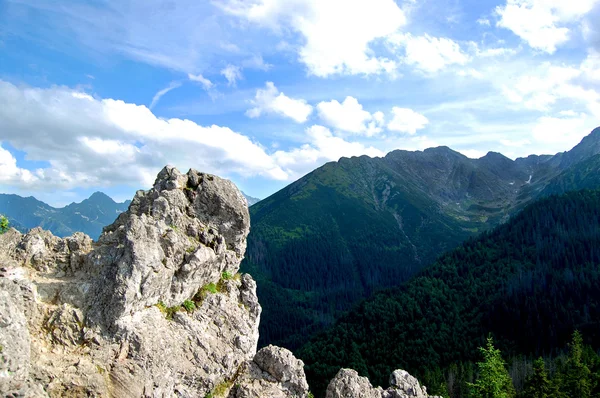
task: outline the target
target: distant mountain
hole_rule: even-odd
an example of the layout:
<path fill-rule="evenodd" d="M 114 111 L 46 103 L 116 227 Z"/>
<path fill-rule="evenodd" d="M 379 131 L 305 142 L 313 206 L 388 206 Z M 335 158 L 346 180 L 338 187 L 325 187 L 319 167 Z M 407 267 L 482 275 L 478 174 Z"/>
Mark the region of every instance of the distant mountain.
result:
<path fill-rule="evenodd" d="M 263 310 L 261 324 L 261 345 L 271 343 L 294 349 L 306 341 L 308 337 L 328 325 L 360 299 L 379 289 L 399 285 L 445 252 L 455 247 L 468 238 L 508 220 L 514 214 L 536 199 L 555 192 L 597 186 L 600 162 L 592 161 L 594 155 L 600 154 L 600 128 L 595 130 L 571 151 L 551 156 L 531 156 L 514 161 L 498 153 L 491 152 L 479 159 L 471 159 L 446 147 L 433 148 L 415 152 L 396 150 L 381 158 L 358 157 L 341 159 L 323 166 L 250 208 L 252 225 L 242 269 L 256 277 Z"/>
<path fill-rule="evenodd" d="M 246 199 L 249 207 L 259 202 L 262 199 L 260 199 L 253 197 L 250 196 L 246 194 L 242 191 L 242 193 Z"/>
<path fill-rule="evenodd" d="M 551 357 L 559 354 L 576 328 L 583 333 L 597 351 L 600 347 L 600 217 L 600 190 L 573 192 L 540 200 L 532 204 L 508 222 L 465 243 L 441 257 L 417 276 L 399 288 L 378 293 L 341 317 L 334 327 L 314 339 L 296 353 L 305 362 L 311 390 L 317 394 L 323 391 L 329 379 L 342 367 L 354 368 L 377 384 L 385 385 L 390 369 L 402 368 L 415 375 L 435 393 L 445 392 L 453 397 L 465 397 L 466 382 L 471 381 L 479 355 L 477 347 L 482 345 L 490 332 L 507 358 L 520 355 L 524 358 Z"/>
<path fill-rule="evenodd" d="M 32 197 L 25 198 L 17 195 L 7 194 L 0 194 L 0 214 L 4 214 L 9 220 L 12 226 L 24 232 L 35 227 L 39 226 L 50 231 L 57 236 L 62 237 L 68 236 L 78 231 L 84 232 L 94 239 L 98 238 L 104 226 L 111 224 L 121 212 L 127 210 L 130 202 L 117 203 L 104 193 L 96 192 L 80 203 L 74 203 L 62 208 L 54 208 Z"/>

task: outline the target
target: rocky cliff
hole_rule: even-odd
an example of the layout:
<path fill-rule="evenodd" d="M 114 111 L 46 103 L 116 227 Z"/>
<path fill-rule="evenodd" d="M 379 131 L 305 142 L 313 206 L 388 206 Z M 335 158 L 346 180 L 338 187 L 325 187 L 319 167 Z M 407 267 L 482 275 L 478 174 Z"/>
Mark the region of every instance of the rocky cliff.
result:
<path fill-rule="evenodd" d="M 121 214 L 113 224 L 105 228 L 97 243 L 81 233 L 62 239 L 37 228 L 24 235 L 13 229 L 0 237 L 0 395 L 12 397 L 220 397 L 242 398 L 265 397 L 307 397 L 308 389 L 302 362 L 285 349 L 269 346 L 257 352 L 258 328 L 261 309 L 256 294 L 256 284 L 250 275 L 237 273 L 245 251 L 249 222 L 246 200 L 230 181 L 191 170 L 185 175 L 170 166 L 160 172 L 152 190 L 137 192 L 127 212 Z M 377 391 L 378 397 L 424 397 L 425 392 L 420 388 L 397 395 L 374 389 L 354 372 L 343 370 L 332 382 L 328 397 L 362 397 Z"/>

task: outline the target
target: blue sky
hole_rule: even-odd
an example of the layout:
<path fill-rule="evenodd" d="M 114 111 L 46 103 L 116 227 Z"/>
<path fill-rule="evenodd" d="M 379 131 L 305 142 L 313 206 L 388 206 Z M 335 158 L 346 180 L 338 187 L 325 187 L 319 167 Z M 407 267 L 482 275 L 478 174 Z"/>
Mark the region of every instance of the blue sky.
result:
<path fill-rule="evenodd" d="M 600 0 L 353 0 L 87 0 L 0 0 L 0 191 L 35 196 L 58 207 L 82 199 L 99 189 L 119 200 L 129 199 L 137 189 L 149 189 L 158 171 L 166 164 L 218 174 L 233 180 L 247 194 L 263 198 L 323 164 L 344 156 L 381 156 L 394 149 L 420 150 L 444 144 L 473 158 L 494 150 L 512 158 L 568 150 L 600 123 Z"/>

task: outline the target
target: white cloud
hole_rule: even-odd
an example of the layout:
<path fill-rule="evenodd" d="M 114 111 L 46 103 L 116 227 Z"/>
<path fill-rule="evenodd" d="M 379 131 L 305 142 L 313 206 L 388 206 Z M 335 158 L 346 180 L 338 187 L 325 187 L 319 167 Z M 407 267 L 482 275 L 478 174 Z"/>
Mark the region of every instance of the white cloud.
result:
<path fill-rule="evenodd" d="M 190 120 L 157 118 L 147 107 L 111 99 L 98 99 L 62 86 L 45 89 L 21 87 L 0 80 L 0 128 L 3 140 L 18 150 L 25 152 L 30 161 L 48 162 L 47 166 L 31 172 L 18 168 L 14 158 L 5 150 L 0 151 L 0 175 L 3 182 L 9 181 L 35 189 L 49 189 L 54 190 L 118 185 L 149 186 L 157 172 L 166 164 L 173 164 L 182 168 L 192 167 L 224 176 L 238 175 L 242 177 L 261 176 L 270 179 L 285 180 L 289 177 L 262 148 L 247 137 L 226 127 L 199 125 Z"/>
<path fill-rule="evenodd" d="M 312 112 L 313 108 L 302 99 L 293 99 L 288 97 L 277 89 L 273 82 L 266 82 L 266 89 L 259 89 L 256 94 L 255 99 L 250 102 L 255 106 L 246 112 L 246 115 L 252 118 L 260 117 L 264 113 L 272 113 L 287 117 L 292 119 L 298 123 L 305 123 Z"/>
<path fill-rule="evenodd" d="M 541 64 L 537 68 L 533 68 L 525 73 L 510 79 L 510 85 L 504 84 L 503 93 L 508 100 L 523 106 L 528 109 L 542 111 L 548 111 L 559 104 L 566 100 L 584 105 L 594 114 L 600 105 L 600 93 L 592 88 L 581 86 L 579 79 L 584 78 L 594 78 L 593 66 L 588 69 L 591 61 L 587 59 L 580 67 L 568 66 L 558 66 L 548 63 Z"/>
<path fill-rule="evenodd" d="M 584 114 L 574 116 L 558 117 L 551 117 L 545 116 L 538 119 L 532 133 L 532 137 L 539 142 L 544 144 L 546 148 L 550 148 L 557 152 L 567 150 L 578 144 L 593 128 L 597 127 L 597 121 L 590 118 Z"/>
<path fill-rule="evenodd" d="M 341 103 L 335 100 L 327 102 L 322 102 L 317 105 L 319 116 L 323 121 L 333 128 L 347 132 L 364 135 L 370 137 L 380 133 L 384 123 L 384 114 L 380 112 L 371 113 L 365 110 L 356 98 L 349 96 Z"/>
<path fill-rule="evenodd" d="M 221 74 L 225 77 L 228 82 L 229 87 L 230 86 L 235 86 L 238 80 L 242 79 L 241 69 L 238 67 L 230 64 L 225 67 L 225 68 L 221 70 Z"/>
<path fill-rule="evenodd" d="M 39 175 L 34 175 L 31 171 L 18 167 L 16 160 L 11 153 L 0 145 L 0 184 L 9 184 L 19 186 L 28 184 L 36 181 L 39 177 Z"/>
<path fill-rule="evenodd" d="M 551 54 L 555 52 L 558 46 L 562 45 L 570 39 L 573 24 L 579 22 L 593 7 L 597 0 L 506 0 L 506 5 L 496 7 L 496 13 L 500 18 L 496 25 L 508 29 L 525 41 L 533 48 L 541 50 Z"/>
<path fill-rule="evenodd" d="M 190 73 L 188 76 L 189 80 L 196 82 L 201 84 L 205 90 L 208 90 L 214 87 L 214 85 L 210 80 L 206 78 L 201 74 L 199 74 L 195 75 Z"/>
<path fill-rule="evenodd" d="M 469 62 L 469 56 L 462 51 L 459 44 L 448 38 L 438 38 L 430 36 L 426 34 L 422 36 L 414 36 L 409 33 L 405 34 L 397 34 L 392 36 L 387 40 L 396 51 L 404 50 L 403 63 L 416 67 L 419 70 L 426 73 L 434 73 L 445 69 L 447 66 L 456 64 L 463 65 Z"/>
<path fill-rule="evenodd" d="M 489 19 L 485 18 L 480 18 L 476 21 L 479 25 L 486 26 L 490 26 L 491 24 Z"/>
<path fill-rule="evenodd" d="M 478 159 L 486 155 L 487 152 L 481 150 L 473 149 L 460 149 L 457 151 L 471 159 Z"/>
<path fill-rule="evenodd" d="M 387 127 L 389 130 L 394 131 L 411 134 L 411 135 L 416 134 L 417 130 L 423 129 L 430 121 L 424 116 L 412 110 L 407 108 L 393 107 L 392 111 L 393 119 L 388 123 Z"/>
<path fill-rule="evenodd" d="M 303 42 L 298 51 L 299 58 L 307 67 L 310 73 L 320 77 L 325 77 L 336 74 L 368 74 L 393 73 L 396 68 L 395 62 L 383 56 L 376 54 L 372 46 L 377 40 L 382 40 L 394 33 L 407 22 L 404 13 L 393 0 L 356 0 L 352 1 L 340 0 L 250 0 L 246 1 L 230 0 L 221 7 L 228 12 L 246 19 L 252 22 L 269 28 L 281 34 L 291 30 L 300 34 Z"/>
<path fill-rule="evenodd" d="M 288 151 L 278 151 L 273 154 L 275 160 L 287 173 L 296 178 L 301 176 L 328 161 L 337 161 L 342 157 L 346 157 L 366 155 L 373 157 L 380 157 L 385 155 L 382 151 L 373 147 L 369 147 L 357 142 L 349 142 L 340 137 L 334 136 L 330 130 L 325 127 L 318 125 L 314 125 L 306 129 L 306 134 L 311 144 L 306 144 L 299 148 L 295 148 Z"/>
<path fill-rule="evenodd" d="M 149 109 L 153 109 L 154 107 L 164 95 L 172 90 L 181 86 L 181 82 L 176 81 L 169 83 L 169 86 L 157 92 L 153 97 L 151 104 L 149 105 Z"/>

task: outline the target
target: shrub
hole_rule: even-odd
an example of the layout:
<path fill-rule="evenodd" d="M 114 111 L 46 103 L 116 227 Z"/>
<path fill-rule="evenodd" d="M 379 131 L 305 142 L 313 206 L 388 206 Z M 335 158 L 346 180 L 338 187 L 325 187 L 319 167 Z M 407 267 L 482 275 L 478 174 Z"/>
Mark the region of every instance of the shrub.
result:
<path fill-rule="evenodd" d="M 7 218 L 5 216 L 1 215 L 0 216 L 0 234 L 2 234 L 8 231 L 9 227 L 9 222 Z"/>
<path fill-rule="evenodd" d="M 193 312 L 196 308 L 196 306 L 194 302 L 190 300 L 185 300 L 182 305 L 184 309 L 188 312 Z"/>

